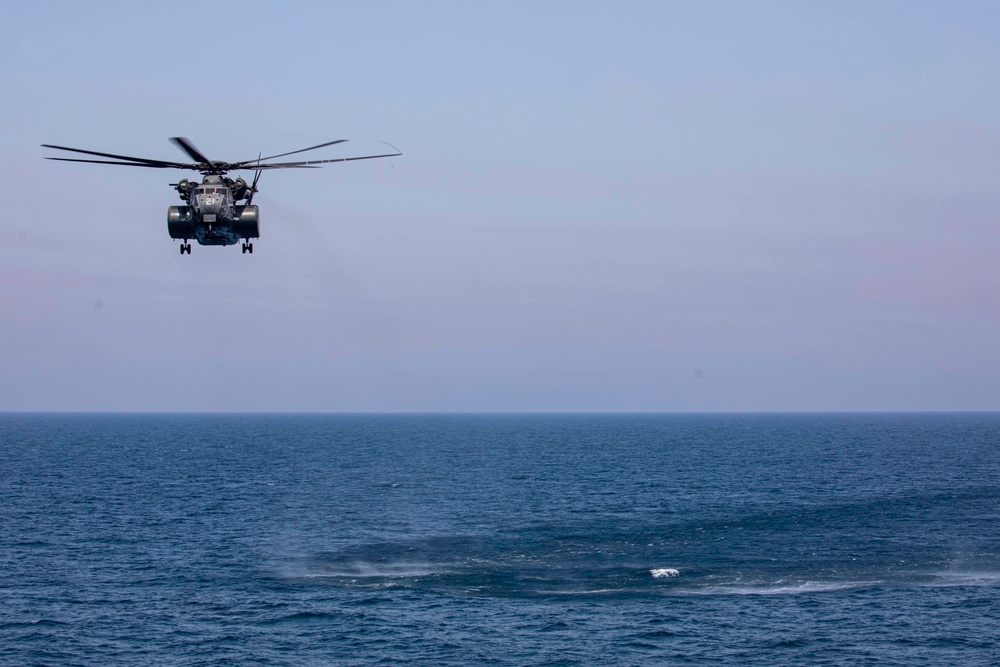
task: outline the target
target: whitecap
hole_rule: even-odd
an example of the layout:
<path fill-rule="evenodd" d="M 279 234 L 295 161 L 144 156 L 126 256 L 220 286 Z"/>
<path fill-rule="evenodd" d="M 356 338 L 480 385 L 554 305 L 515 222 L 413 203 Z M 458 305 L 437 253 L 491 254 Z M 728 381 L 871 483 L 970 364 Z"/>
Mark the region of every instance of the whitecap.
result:
<path fill-rule="evenodd" d="M 672 568 L 656 568 L 650 570 L 650 574 L 655 578 L 665 578 L 678 576 L 680 574 L 679 570 Z"/>

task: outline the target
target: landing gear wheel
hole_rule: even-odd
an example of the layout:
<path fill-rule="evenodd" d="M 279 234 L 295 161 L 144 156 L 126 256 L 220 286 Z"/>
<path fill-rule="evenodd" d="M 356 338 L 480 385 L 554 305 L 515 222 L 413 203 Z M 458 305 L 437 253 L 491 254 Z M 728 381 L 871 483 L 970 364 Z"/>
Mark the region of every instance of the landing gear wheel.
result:
<path fill-rule="evenodd" d="M 245 254 L 246 254 L 248 250 L 247 244 L 245 241 L 242 245 L 242 253 Z"/>
<path fill-rule="evenodd" d="M 180 254 L 191 254 L 191 247 L 190 243 L 184 243 L 180 244 Z"/>
<path fill-rule="evenodd" d="M 248 252 L 251 254 L 253 253 L 253 246 L 252 242 L 248 242 L 247 245 Z"/>

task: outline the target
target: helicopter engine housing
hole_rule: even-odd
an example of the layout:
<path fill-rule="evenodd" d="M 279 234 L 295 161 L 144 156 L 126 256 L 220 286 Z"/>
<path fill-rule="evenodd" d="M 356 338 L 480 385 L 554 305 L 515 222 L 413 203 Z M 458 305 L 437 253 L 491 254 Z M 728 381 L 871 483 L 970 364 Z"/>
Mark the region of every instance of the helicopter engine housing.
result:
<path fill-rule="evenodd" d="M 167 218 L 168 232 L 171 238 L 178 239 L 190 239 L 195 237 L 190 207 L 186 206 L 170 206 L 168 210 Z"/>
<path fill-rule="evenodd" d="M 259 208 L 255 205 L 241 205 L 235 207 L 235 214 L 232 225 L 233 234 L 238 237 L 246 239 L 253 238 L 259 238 Z"/>

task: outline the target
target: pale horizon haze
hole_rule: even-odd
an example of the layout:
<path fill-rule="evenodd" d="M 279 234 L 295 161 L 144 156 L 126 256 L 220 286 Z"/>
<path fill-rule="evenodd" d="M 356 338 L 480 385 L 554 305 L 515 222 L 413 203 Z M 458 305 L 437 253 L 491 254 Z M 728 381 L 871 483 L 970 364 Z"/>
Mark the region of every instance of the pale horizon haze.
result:
<path fill-rule="evenodd" d="M 855 2 L 155 3 L 42 1 L 5 6 L 0 56 L 0 202 L 0 411 L 581 412 L 1000 410 L 1000 188 L 1000 5 L 989 2 Z M 42 143 L 168 160 L 187 159 L 167 138 L 186 136 L 211 159 L 235 161 L 346 137 L 347 143 L 312 153 L 317 159 L 380 152 L 389 141 L 402 157 L 263 173 L 260 184 L 261 235 L 251 256 L 229 248 L 197 246 L 183 257 L 166 230 L 166 208 L 182 203 L 169 184 L 194 173 L 48 161 Z"/>

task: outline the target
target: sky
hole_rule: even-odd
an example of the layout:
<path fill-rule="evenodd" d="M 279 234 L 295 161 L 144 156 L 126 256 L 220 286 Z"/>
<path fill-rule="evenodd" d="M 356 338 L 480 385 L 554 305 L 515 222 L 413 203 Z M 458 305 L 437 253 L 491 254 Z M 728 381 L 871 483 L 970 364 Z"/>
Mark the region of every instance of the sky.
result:
<path fill-rule="evenodd" d="M 0 411 L 490 412 L 1000 410 L 1000 187 L 1000 41 L 1000 4 L 993 2 L 318 2 L 38 2 L 5 6 L 0 61 Z M 166 231 L 166 207 L 181 203 L 168 184 L 189 173 L 46 161 L 43 143 L 169 160 L 187 160 L 167 138 L 184 135 L 213 159 L 236 161 L 346 137 L 347 143 L 314 153 L 318 159 L 380 152 L 389 141 L 402 157 L 264 173 L 260 183 L 261 234 L 253 252 L 196 245 L 183 257 Z"/>

